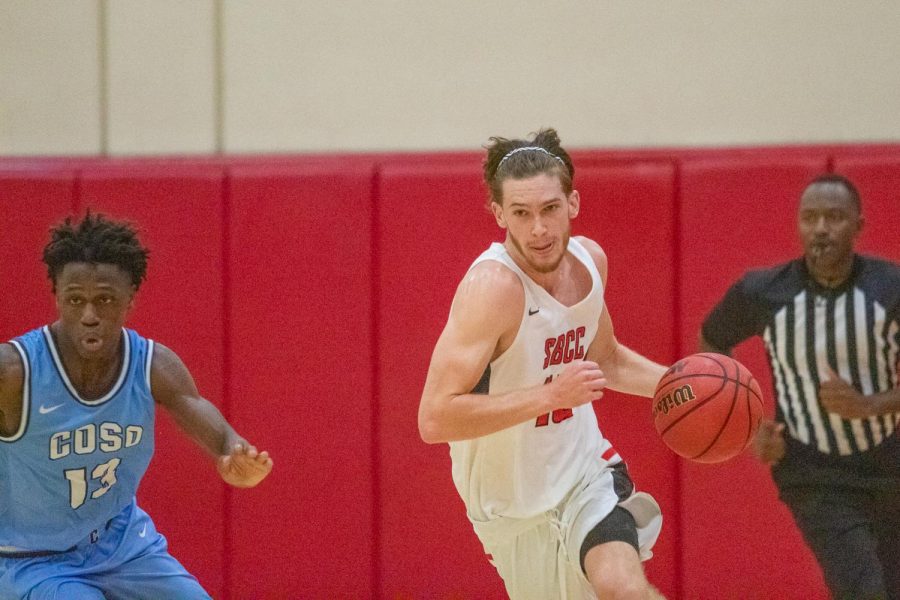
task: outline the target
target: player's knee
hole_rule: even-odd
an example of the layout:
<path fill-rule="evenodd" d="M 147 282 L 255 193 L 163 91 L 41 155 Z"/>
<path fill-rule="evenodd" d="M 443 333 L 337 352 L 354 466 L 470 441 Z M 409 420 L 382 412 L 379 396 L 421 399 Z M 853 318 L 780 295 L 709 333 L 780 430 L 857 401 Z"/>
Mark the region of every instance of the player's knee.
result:
<path fill-rule="evenodd" d="M 588 578 L 598 597 L 603 600 L 647 600 L 653 597 L 651 593 L 652 588 L 644 575 L 642 567 L 637 560 L 623 559 L 616 557 L 612 560 L 605 560 L 599 561 L 591 560 Z"/>
<path fill-rule="evenodd" d="M 637 577 L 633 575 L 626 575 L 618 576 L 614 574 L 606 573 L 603 577 L 593 584 L 594 589 L 598 596 L 602 600 L 648 600 L 652 598 L 650 586 L 644 577 Z"/>

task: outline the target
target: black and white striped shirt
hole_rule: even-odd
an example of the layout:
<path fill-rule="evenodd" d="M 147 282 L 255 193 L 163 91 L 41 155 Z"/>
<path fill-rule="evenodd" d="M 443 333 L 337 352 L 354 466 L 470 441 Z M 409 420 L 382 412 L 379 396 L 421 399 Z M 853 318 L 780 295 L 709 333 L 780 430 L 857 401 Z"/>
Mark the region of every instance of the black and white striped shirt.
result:
<path fill-rule="evenodd" d="M 772 368 L 775 391 L 777 420 L 785 423 L 787 432 L 797 441 L 825 455 L 846 456 L 863 453 L 896 434 L 900 413 L 857 419 L 844 419 L 823 409 L 818 400 L 819 383 L 827 377 L 827 365 L 861 393 L 869 395 L 900 387 L 900 266 L 881 259 L 856 255 L 850 279 L 837 289 L 820 287 L 810 276 L 802 259 L 764 270 L 748 272 L 732 287 L 703 323 L 703 337 L 715 347 L 725 350 L 754 335 L 762 335 Z"/>

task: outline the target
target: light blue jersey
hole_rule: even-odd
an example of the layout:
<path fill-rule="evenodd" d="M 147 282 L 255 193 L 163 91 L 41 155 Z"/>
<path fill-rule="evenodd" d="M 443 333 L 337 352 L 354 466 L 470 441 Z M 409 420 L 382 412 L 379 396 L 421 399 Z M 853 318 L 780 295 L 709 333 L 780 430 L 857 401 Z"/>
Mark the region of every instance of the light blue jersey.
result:
<path fill-rule="evenodd" d="M 210 596 L 168 551 L 166 539 L 156 529 L 150 517 L 135 504 L 135 493 L 154 450 L 154 402 L 150 390 L 149 380 L 154 344 L 130 330 L 123 329 L 123 366 L 111 390 L 101 398 L 89 400 L 80 397 L 67 376 L 47 326 L 12 340 L 25 365 L 23 417 L 16 432 L 0 439 L 0 600 L 56 600 L 63 597 L 67 600 L 209 600 Z"/>
<path fill-rule="evenodd" d="M 11 437 L 0 437 L 0 546 L 36 551 L 69 549 L 95 530 L 102 528 L 132 502 L 154 451 L 154 402 L 150 392 L 149 375 L 154 343 L 131 330 L 123 329 L 123 360 L 120 372 L 111 390 L 101 398 L 88 400 L 81 397 L 68 378 L 48 326 L 23 334 L 11 342 L 20 354 L 25 366 L 23 418 L 18 429 Z"/>

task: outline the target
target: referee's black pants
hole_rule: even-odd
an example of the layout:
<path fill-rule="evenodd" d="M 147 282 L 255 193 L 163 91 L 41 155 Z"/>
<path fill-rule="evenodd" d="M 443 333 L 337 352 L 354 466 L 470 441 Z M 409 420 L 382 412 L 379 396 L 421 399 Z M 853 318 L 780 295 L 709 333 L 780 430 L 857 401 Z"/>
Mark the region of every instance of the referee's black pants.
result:
<path fill-rule="evenodd" d="M 900 600 L 900 478 L 882 469 L 867 473 L 814 464 L 792 458 L 789 452 L 784 461 L 772 470 L 782 500 L 789 507 L 806 542 L 816 557 L 834 600 Z"/>
<path fill-rule="evenodd" d="M 900 507 L 900 490 L 893 491 L 830 487 L 789 487 L 781 489 L 781 498 L 788 505 L 803 536 L 819 562 L 829 589 L 836 600 L 853 600 L 880 599 L 900 600 Z"/>

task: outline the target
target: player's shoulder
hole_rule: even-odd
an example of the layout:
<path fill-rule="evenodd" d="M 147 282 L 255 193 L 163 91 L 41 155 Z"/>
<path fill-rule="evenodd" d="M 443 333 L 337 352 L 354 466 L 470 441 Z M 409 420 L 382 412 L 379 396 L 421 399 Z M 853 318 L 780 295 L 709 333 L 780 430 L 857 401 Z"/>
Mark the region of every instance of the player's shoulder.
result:
<path fill-rule="evenodd" d="M 9 343 L 0 343 L 0 391 L 8 390 L 16 390 L 24 383 L 25 371 L 22 359 L 17 350 Z"/>
<path fill-rule="evenodd" d="M 460 283 L 457 292 L 457 298 L 464 297 L 484 302 L 513 300 L 518 297 L 524 297 L 524 286 L 518 275 L 508 266 L 499 260 L 487 259 L 479 262 L 470 268 Z"/>
<path fill-rule="evenodd" d="M 451 307 L 451 321 L 459 327 L 481 334 L 504 331 L 518 323 L 525 306 L 525 292 L 524 285 L 518 275 L 508 266 L 498 261 L 489 259 L 479 262 L 469 270 L 459 285 Z"/>
<path fill-rule="evenodd" d="M 0 378 L 7 374 L 23 373 L 23 368 L 22 360 L 18 352 L 11 343 L 0 343 Z"/>
<path fill-rule="evenodd" d="M 605 260 L 606 255 L 605 252 L 598 242 L 585 236 L 573 236 L 573 240 L 580 244 L 587 252 L 593 256 L 602 256 Z"/>
<path fill-rule="evenodd" d="M 157 403 L 169 407 L 176 401 L 183 397 L 185 393 L 196 392 L 195 384 L 192 376 L 187 366 L 174 350 L 154 340 L 150 376 L 150 387 L 152 396 Z"/>
<path fill-rule="evenodd" d="M 592 258 L 601 272 L 604 272 L 607 267 L 607 256 L 600 244 L 593 240 L 584 236 L 573 236 L 573 240 L 582 246 Z"/>
<path fill-rule="evenodd" d="M 157 341 L 153 341 L 151 368 L 155 371 L 166 371 L 175 368 L 183 368 L 183 362 L 176 352 L 167 346 Z"/>

